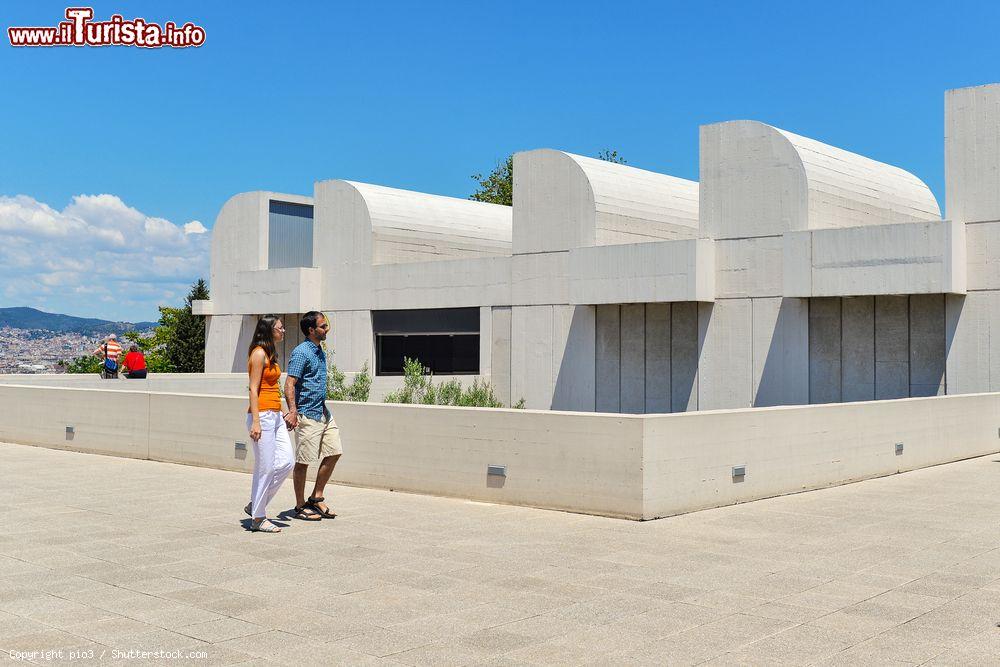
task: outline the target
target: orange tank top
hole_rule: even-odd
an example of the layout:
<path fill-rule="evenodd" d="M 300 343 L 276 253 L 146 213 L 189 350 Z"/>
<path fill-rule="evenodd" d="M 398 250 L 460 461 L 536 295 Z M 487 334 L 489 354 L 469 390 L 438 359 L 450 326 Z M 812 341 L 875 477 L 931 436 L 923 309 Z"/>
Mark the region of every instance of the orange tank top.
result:
<path fill-rule="evenodd" d="M 281 373 L 280 366 L 275 362 L 269 366 L 265 366 L 263 370 L 258 396 L 258 406 L 259 412 L 272 411 L 281 411 L 281 397 L 278 385 Z"/>

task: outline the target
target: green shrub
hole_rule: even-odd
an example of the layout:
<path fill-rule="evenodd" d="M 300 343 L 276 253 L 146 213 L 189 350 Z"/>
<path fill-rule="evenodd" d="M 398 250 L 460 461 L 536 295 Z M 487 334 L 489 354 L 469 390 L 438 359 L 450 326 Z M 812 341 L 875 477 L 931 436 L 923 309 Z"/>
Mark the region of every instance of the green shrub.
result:
<path fill-rule="evenodd" d="M 505 406 L 496 396 L 492 385 L 487 381 L 475 378 L 471 386 L 464 388 L 458 379 L 451 379 L 435 385 L 431 374 L 426 374 L 423 365 L 416 359 L 404 358 L 404 370 L 403 387 L 386 395 L 384 399 L 384 403 L 439 405 L 500 408 Z M 523 398 L 518 405 L 523 407 Z"/>
<path fill-rule="evenodd" d="M 66 373 L 81 374 L 97 374 L 101 373 L 102 361 L 99 357 L 91 354 L 77 357 L 69 362 L 68 364 L 64 364 Z"/>
<path fill-rule="evenodd" d="M 345 374 L 331 361 L 328 368 L 327 389 L 327 400 L 367 402 L 369 397 L 372 380 L 367 362 L 363 364 L 361 371 L 356 374 L 348 386 Z"/>

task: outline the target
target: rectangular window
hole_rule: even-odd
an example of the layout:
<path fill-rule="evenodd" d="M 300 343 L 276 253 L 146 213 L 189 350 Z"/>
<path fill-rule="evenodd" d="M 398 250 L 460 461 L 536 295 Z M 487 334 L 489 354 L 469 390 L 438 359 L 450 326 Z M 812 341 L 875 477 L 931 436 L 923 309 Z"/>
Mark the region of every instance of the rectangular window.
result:
<path fill-rule="evenodd" d="M 313 232 L 313 206 L 272 200 L 269 204 L 268 251 L 268 268 L 312 267 Z"/>
<path fill-rule="evenodd" d="M 438 309 L 374 311 L 372 317 L 376 348 L 376 375 L 402 375 L 405 358 L 418 359 L 425 368 L 436 374 L 479 374 L 479 308 L 458 308 L 454 309 Z"/>

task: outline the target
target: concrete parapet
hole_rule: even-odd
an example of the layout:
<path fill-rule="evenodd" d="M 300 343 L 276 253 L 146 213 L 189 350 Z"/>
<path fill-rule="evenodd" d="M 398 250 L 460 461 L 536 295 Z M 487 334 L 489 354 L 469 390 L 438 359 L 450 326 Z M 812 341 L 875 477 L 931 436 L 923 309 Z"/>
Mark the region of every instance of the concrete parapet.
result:
<path fill-rule="evenodd" d="M 1000 393 L 838 404 L 699 412 L 670 415 L 627 415 L 497 409 L 345 403 L 328 404 L 341 430 L 345 453 L 333 477 L 339 483 L 636 519 L 648 519 L 850 482 L 999 451 Z M 246 398 L 133 391 L 94 390 L 0 384 L 0 397 L 20 418 L 0 422 L 0 441 L 249 472 L 254 460 L 245 425 Z M 487 466 L 503 466 L 505 475 L 488 475 Z M 733 466 L 744 466 L 745 475 L 734 477 Z"/>

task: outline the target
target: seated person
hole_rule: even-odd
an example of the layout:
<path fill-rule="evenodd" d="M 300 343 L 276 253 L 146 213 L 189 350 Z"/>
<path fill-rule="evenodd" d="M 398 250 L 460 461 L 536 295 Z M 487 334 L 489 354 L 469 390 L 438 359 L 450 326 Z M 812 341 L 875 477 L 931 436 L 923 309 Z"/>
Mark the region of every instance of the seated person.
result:
<path fill-rule="evenodd" d="M 143 379 L 147 377 L 147 371 L 146 362 L 143 354 L 139 350 L 137 345 L 133 344 L 124 359 L 123 368 L 126 378 L 131 379 Z"/>

